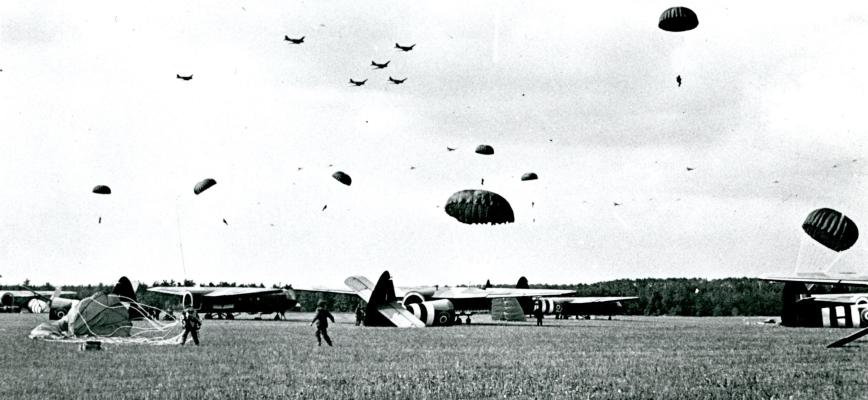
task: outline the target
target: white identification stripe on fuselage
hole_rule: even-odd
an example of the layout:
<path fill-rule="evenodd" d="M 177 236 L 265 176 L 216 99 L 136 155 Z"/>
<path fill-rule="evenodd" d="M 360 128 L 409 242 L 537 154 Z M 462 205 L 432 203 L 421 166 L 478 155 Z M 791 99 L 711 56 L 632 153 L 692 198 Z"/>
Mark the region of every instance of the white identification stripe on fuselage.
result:
<path fill-rule="evenodd" d="M 822 320 L 823 327 L 830 327 L 831 325 L 830 309 L 826 307 L 822 307 L 824 308 L 821 308 Z"/>
<path fill-rule="evenodd" d="M 851 320 L 854 328 L 855 327 L 860 327 L 861 325 L 861 313 L 859 307 L 860 306 L 855 304 L 850 306 L 851 308 Z"/>

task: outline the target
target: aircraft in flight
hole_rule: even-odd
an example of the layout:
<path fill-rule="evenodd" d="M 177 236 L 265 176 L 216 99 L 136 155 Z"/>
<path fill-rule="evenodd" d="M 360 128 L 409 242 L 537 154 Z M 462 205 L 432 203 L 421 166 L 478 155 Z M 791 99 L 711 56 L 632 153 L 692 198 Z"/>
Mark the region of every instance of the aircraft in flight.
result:
<path fill-rule="evenodd" d="M 375 284 L 363 276 L 352 276 L 346 279 L 345 283 L 351 290 L 337 291 L 329 290 L 332 292 L 357 295 L 367 303 L 365 326 L 386 326 L 409 327 L 440 326 L 458 324 L 471 322 L 470 316 L 476 313 L 498 313 L 492 319 L 513 321 L 524 320 L 526 315 L 533 311 L 534 300 L 551 296 L 562 296 L 574 292 L 570 290 L 552 289 L 529 289 L 526 277 L 520 278 L 515 288 L 471 287 L 442 287 L 435 286 L 413 287 L 395 287 L 388 271 L 384 271 Z"/>
<path fill-rule="evenodd" d="M 781 324 L 785 326 L 863 328 L 858 331 L 830 344 L 826 347 L 841 347 L 863 336 L 868 335 L 868 293 L 812 294 L 811 291 L 815 285 L 832 285 L 836 287 L 853 286 L 868 287 L 868 276 L 849 273 L 830 274 L 821 272 L 811 272 L 805 273 L 764 275 L 760 279 L 768 281 L 784 282 Z"/>
<path fill-rule="evenodd" d="M 284 319 L 286 311 L 299 307 L 295 291 L 291 289 L 279 289 L 236 287 L 187 287 L 161 286 L 146 289 L 149 291 L 181 297 L 181 304 L 185 307 L 192 307 L 209 319 L 215 316 L 219 318 L 234 319 L 234 313 L 240 313 L 259 314 L 258 319 L 263 314 L 275 314 L 274 319 Z"/>
<path fill-rule="evenodd" d="M 39 313 L 47 311 L 52 301 L 52 296 L 74 296 L 77 292 L 65 291 L 39 291 L 28 289 L 26 290 L 0 290 L 0 311 L 5 312 L 19 312 L 26 310 L 32 313 Z"/>

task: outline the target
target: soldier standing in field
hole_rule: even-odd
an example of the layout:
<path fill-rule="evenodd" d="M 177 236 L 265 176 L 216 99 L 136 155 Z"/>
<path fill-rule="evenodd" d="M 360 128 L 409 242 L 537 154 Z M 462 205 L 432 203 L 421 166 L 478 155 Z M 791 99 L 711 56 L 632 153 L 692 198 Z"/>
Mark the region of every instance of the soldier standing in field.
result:
<path fill-rule="evenodd" d="M 183 313 L 182 323 L 184 330 L 182 337 L 181 345 L 185 345 L 188 333 L 192 336 L 193 341 L 197 346 L 199 345 L 198 332 L 201 326 L 201 321 L 195 309 L 191 308 L 187 308 Z"/>
<path fill-rule="evenodd" d="M 320 301 L 316 313 L 311 323 L 312 326 L 315 322 L 317 327 L 316 336 L 319 347 L 321 345 L 323 337 L 329 346 L 333 346 L 331 340 L 327 333 L 328 324 L 328 320 L 334 321 L 333 315 L 326 309 L 324 301 Z"/>
<path fill-rule="evenodd" d="M 362 306 L 361 304 L 362 303 L 358 304 L 355 311 L 356 319 L 356 326 L 360 326 L 363 322 L 365 318 L 365 310 Z"/>
<path fill-rule="evenodd" d="M 537 326 L 542 326 L 543 322 L 543 316 L 544 316 L 541 305 L 537 305 L 534 309 L 533 314 L 537 321 Z"/>

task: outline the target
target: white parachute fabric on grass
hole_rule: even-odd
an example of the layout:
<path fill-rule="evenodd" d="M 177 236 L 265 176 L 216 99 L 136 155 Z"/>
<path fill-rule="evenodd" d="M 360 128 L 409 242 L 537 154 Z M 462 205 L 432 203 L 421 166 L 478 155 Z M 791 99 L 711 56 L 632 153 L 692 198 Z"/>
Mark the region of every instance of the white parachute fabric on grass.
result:
<path fill-rule="evenodd" d="M 116 344 L 143 344 L 160 345 L 175 344 L 179 342 L 182 331 L 181 323 L 173 318 L 169 321 L 163 322 L 150 317 L 156 309 L 121 296 L 97 293 L 71 306 L 69 313 L 60 320 L 41 324 L 32 330 L 29 338 L 69 342 L 83 342 L 97 338 L 105 343 Z M 140 321 L 131 321 L 130 315 L 143 316 Z"/>

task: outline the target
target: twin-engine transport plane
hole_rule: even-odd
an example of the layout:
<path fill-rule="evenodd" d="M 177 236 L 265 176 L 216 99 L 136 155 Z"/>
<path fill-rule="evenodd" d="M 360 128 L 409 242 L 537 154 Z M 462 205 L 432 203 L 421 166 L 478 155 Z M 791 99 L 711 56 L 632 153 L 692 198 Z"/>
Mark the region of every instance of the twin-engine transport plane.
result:
<path fill-rule="evenodd" d="M 234 287 L 150 287 L 148 291 L 178 296 L 180 296 L 183 307 L 192 307 L 204 314 L 206 319 L 210 319 L 215 315 L 219 318 L 234 319 L 234 314 L 243 312 L 251 314 L 275 314 L 274 319 L 285 319 L 285 312 L 296 308 L 298 304 L 295 292 L 291 289 L 277 289 Z"/>
<path fill-rule="evenodd" d="M 863 328 L 860 330 L 828 345 L 827 347 L 840 347 L 863 336 L 868 335 L 868 293 L 814 294 L 809 293 L 815 285 L 854 286 L 868 286 L 868 276 L 861 276 L 853 274 L 830 274 L 819 272 L 812 273 L 799 273 L 791 275 L 767 275 L 760 278 L 769 281 L 784 282 L 781 324 L 785 326 Z"/>
<path fill-rule="evenodd" d="M 402 288 L 395 288 L 388 271 L 384 271 L 376 284 L 362 276 L 353 276 L 346 279 L 345 284 L 351 288 L 350 293 L 354 293 L 367 302 L 365 326 L 386 326 L 409 327 L 442 326 L 462 323 L 461 316 L 465 317 L 464 323 L 471 323 L 470 316 L 475 313 L 497 313 L 492 319 L 513 321 L 525 319 L 525 315 L 532 312 L 535 299 L 547 296 L 562 296 L 573 292 L 569 290 L 551 289 L 529 289 L 526 278 L 521 278 L 515 288 L 439 287 L 435 286 Z"/>

